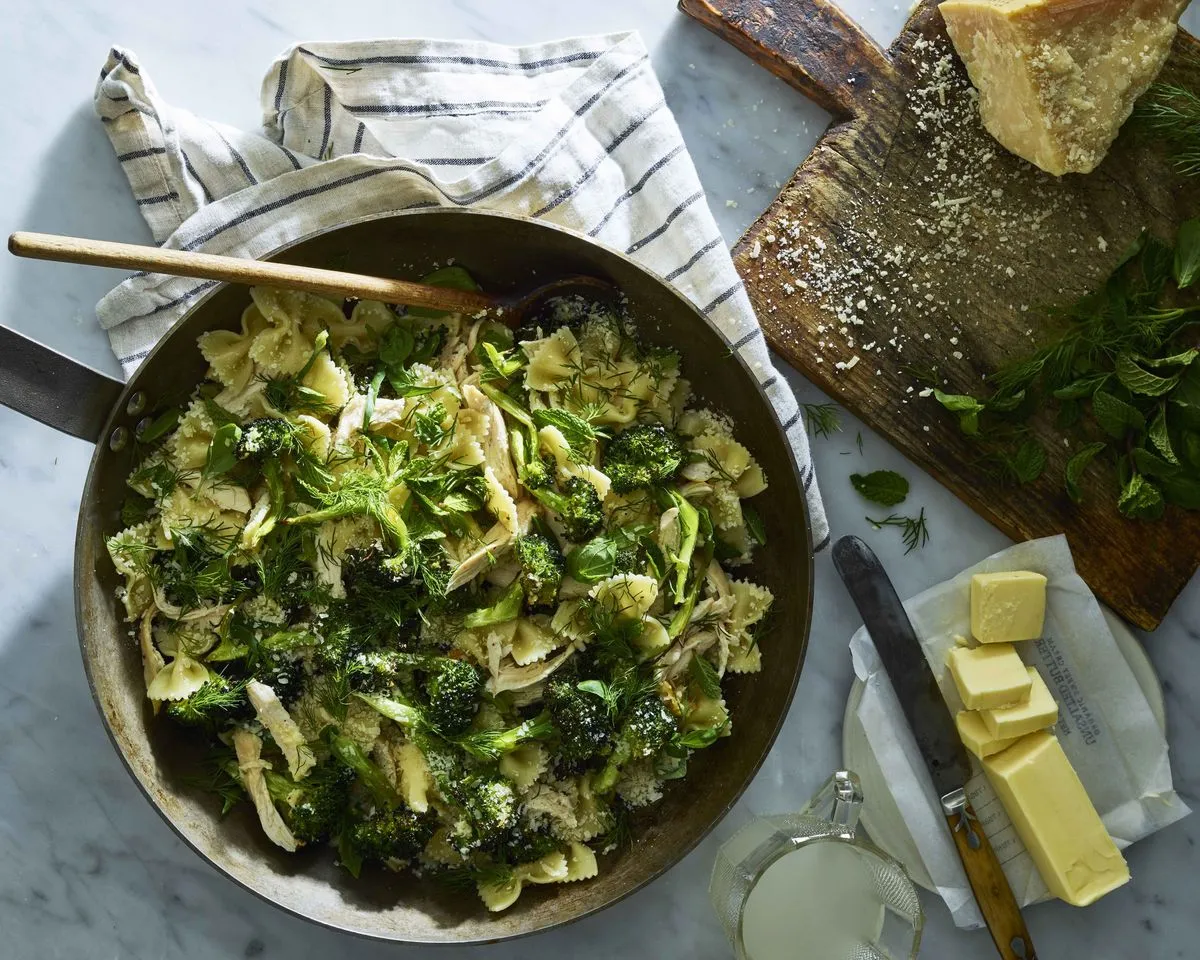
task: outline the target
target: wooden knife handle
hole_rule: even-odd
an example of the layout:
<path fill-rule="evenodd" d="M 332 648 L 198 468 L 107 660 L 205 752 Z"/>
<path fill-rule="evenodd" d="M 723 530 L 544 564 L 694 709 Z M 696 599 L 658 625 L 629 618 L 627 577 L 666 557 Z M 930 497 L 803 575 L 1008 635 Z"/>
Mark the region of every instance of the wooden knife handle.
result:
<path fill-rule="evenodd" d="M 1006 960 L 1036 960 L 1037 955 L 1016 899 L 995 853 L 963 791 L 957 790 L 942 799 L 944 812 L 971 887 L 1000 956 Z"/>
<path fill-rule="evenodd" d="M 887 54 L 830 0 L 776 0 L 767 4 L 761 0 L 679 0 L 679 10 L 695 19 L 840 119 L 845 119 L 864 113 L 866 100 L 872 92 L 882 94 L 894 85 L 895 69 Z"/>

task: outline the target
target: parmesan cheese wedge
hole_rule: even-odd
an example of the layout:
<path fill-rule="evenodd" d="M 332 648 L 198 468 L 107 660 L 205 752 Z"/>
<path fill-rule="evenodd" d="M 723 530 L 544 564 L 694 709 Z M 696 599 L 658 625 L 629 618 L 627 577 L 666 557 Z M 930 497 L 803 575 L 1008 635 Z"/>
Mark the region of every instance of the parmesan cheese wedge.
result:
<path fill-rule="evenodd" d="M 980 114 L 985 127 L 1006 149 L 1054 175 L 1090 172 L 1101 162 L 1137 100 L 1158 74 L 1169 53 L 1186 0 L 947 0 L 939 5 L 951 39 L 980 95 Z"/>

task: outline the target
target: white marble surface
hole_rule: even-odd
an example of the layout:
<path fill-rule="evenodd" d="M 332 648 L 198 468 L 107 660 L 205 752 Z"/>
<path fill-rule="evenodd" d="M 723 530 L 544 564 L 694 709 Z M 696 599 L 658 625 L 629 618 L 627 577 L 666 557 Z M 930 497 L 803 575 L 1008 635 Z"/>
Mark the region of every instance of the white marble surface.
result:
<path fill-rule="evenodd" d="M 773 196 L 773 188 L 800 162 L 824 124 L 823 113 L 676 12 L 670 0 L 612 0 L 598 5 L 541 0 L 341 0 L 337 3 L 215 0 L 189 5 L 113 0 L 4 0 L 0 44 L 9 106 L 0 118 L 0 230 L 31 229 L 149 241 L 90 103 L 92 84 L 111 42 L 137 50 L 166 97 L 204 116 L 246 126 L 257 122 L 257 83 L 274 54 L 295 40 L 420 35 L 525 42 L 633 27 L 642 30 L 726 236 L 731 242 Z M 71 595 L 71 543 L 89 447 L 0 409 L 0 608 L 8 613 L 0 627 L 0 956 L 7 958 L 325 958 L 414 957 L 418 951 L 356 941 L 288 917 L 243 892 L 202 863 L 163 825 L 127 777 L 102 731 L 86 686 L 76 644 Z M 824 555 L 818 560 L 815 627 L 796 701 L 775 750 L 744 799 L 712 836 L 680 865 L 637 897 L 566 930 L 488 950 L 494 958 L 601 957 L 723 958 L 730 955 L 704 894 L 715 847 L 752 814 L 795 808 L 839 761 L 841 716 L 851 674 L 845 643 L 859 622 Z M 866 429 L 861 459 L 854 441 L 859 424 L 846 420 L 844 433 L 815 443 L 834 534 L 861 533 L 878 548 L 904 595 L 914 593 L 1006 544 L 1005 538 Z M 1043 957 L 1142 958 L 1195 957 L 1200 936 L 1195 880 L 1200 863 L 1200 821 L 1191 818 L 1130 850 L 1134 882 L 1087 911 L 1049 903 L 1027 912 L 1035 941 Z M 108 372 L 117 368 L 93 319 L 92 306 L 118 274 L 0 258 L 0 319 Z M 1145 642 L 1165 684 L 1176 785 L 1193 807 L 1200 798 L 1200 715 L 1190 686 L 1200 683 L 1200 582 L 1194 580 L 1162 628 Z M 897 537 L 871 531 L 845 477 L 862 466 L 899 468 L 914 479 L 911 503 L 928 509 L 933 539 L 924 551 L 902 559 Z M 955 931 L 941 902 L 925 897 L 928 917 L 923 957 L 961 960 L 995 956 L 985 933 Z M 890 40 L 905 16 L 901 7 L 847 0 L 845 6 L 881 40 Z M 446 949 L 446 959 L 482 957 L 482 951 Z M 804 399 L 817 399 L 816 390 L 792 376 Z"/>

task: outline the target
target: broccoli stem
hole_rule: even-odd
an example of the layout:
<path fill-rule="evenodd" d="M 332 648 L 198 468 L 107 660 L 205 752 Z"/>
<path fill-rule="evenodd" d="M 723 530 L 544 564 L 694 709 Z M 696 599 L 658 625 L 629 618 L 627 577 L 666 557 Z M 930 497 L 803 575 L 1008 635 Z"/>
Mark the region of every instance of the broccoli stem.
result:
<path fill-rule="evenodd" d="M 511 584 L 493 605 L 475 610 L 466 615 L 463 622 L 466 628 L 471 629 L 503 623 L 516 619 L 521 613 L 524 602 L 524 589 L 519 579 Z"/>
<path fill-rule="evenodd" d="M 673 506 L 677 508 L 681 534 L 680 546 L 674 560 L 676 571 L 674 598 L 676 604 L 683 602 L 687 580 L 696 546 L 699 528 L 699 514 L 696 508 L 676 490 L 668 490 L 667 494 Z"/>
<path fill-rule="evenodd" d="M 377 801 L 392 809 L 402 803 L 401 798 L 384 775 L 353 740 L 343 735 L 330 731 L 326 736 L 327 742 L 333 755 L 346 766 L 353 770 L 360 780 Z"/>
<path fill-rule="evenodd" d="M 683 603 L 673 616 L 668 626 L 668 636 L 673 640 L 679 637 L 686 629 L 689 623 L 699 595 L 708 568 L 712 560 L 714 552 L 714 546 L 710 541 L 701 551 L 699 555 L 700 564 L 698 573 Z"/>

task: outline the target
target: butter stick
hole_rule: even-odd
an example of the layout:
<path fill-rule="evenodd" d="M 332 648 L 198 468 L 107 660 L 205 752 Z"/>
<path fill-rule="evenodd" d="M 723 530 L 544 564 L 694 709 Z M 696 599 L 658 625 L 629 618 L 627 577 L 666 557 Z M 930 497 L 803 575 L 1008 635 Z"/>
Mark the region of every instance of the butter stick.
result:
<path fill-rule="evenodd" d="M 1057 897 L 1075 906 L 1086 906 L 1130 880 L 1129 868 L 1107 831 L 1056 737 L 1044 731 L 1023 736 L 1015 745 L 983 760 L 984 769 L 1049 890 Z"/>
<path fill-rule="evenodd" d="M 1032 681 L 1023 662 L 1011 644 L 990 644 L 973 648 L 953 647 L 947 657 L 947 665 L 965 706 L 971 710 L 987 709 L 1000 707 L 1027 699 L 1031 691 Z"/>
<path fill-rule="evenodd" d="M 1052 725 L 1057 721 L 1058 705 L 1036 668 L 1028 667 L 1027 672 L 1031 684 L 1028 699 L 1007 706 L 979 711 L 989 732 L 994 739 L 1019 737 Z"/>

